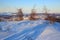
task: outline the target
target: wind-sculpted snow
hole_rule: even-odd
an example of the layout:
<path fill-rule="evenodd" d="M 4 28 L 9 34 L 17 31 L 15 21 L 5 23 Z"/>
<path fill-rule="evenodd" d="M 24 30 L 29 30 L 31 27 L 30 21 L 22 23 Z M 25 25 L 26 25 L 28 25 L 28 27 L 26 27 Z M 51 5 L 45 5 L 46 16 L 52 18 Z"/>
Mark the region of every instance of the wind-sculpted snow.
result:
<path fill-rule="evenodd" d="M 0 31 L 0 35 L 3 33 L 2 37 L 0 36 L 0 38 L 1 40 L 59 40 L 60 39 L 60 23 L 56 22 L 54 24 L 51 24 L 47 21 L 46 20 L 35 20 L 35 21 L 30 21 L 30 20 L 23 20 L 23 21 L 10 21 L 10 22 L 0 22 L 0 29 L 1 29 Z M 5 32 L 5 34 L 3 32 Z M 2 28 L 2 29 L 1 28 Z M 2 32 L 2 33 L 1 33 Z"/>
<path fill-rule="evenodd" d="M 60 32 L 56 30 L 53 24 L 49 24 L 41 35 L 38 36 L 38 38 L 36 40 L 48 40 L 49 37 L 49 40 L 51 40 L 55 38 L 57 39 L 56 37 L 59 37 L 60 38 L 60 36 L 57 35 L 55 34 L 59 34 L 60 35 Z M 52 35 L 54 35 L 53 38 Z M 54 37 L 54 36 L 56 36 Z M 57 26 L 58 26 L 58 25 Z"/>

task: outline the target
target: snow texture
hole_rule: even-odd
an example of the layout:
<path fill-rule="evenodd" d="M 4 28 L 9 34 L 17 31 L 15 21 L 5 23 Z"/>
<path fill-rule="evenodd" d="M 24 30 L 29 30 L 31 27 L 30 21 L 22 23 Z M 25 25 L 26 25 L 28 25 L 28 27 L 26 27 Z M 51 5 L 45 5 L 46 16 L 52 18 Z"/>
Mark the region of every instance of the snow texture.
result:
<path fill-rule="evenodd" d="M 4 22 L 0 22 L 0 40 L 60 40 L 60 23 L 56 22 L 52 24 L 51 25 L 48 21 L 44 20 L 38 20 L 32 21 L 28 20 L 24 20 L 22 21 L 14 21 Z"/>

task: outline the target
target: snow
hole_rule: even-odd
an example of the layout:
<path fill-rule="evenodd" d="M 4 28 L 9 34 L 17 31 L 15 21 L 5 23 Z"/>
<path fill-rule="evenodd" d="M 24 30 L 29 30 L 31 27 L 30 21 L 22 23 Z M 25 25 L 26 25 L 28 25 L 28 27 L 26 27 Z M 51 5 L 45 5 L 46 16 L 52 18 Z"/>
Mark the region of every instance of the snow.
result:
<path fill-rule="evenodd" d="M 0 22 L 0 40 L 59 40 L 60 38 L 60 23 L 56 22 L 54 24 L 50 24 L 48 21 L 44 20 L 38 20 L 32 21 L 28 20 L 25 20 L 21 21 L 11 21 L 7 22 L 9 21 L 4 22 Z"/>
<path fill-rule="evenodd" d="M 55 34 L 59 34 L 60 35 L 60 32 L 58 32 L 52 25 L 47 26 L 47 27 L 41 35 L 39 35 L 39 37 L 36 40 L 51 40 L 55 38 L 58 37 L 58 35 Z M 54 35 L 54 37 L 52 35 Z M 57 36 L 55 37 L 55 36 Z M 48 38 L 50 38 L 48 39 Z M 59 36 L 60 37 L 60 36 Z M 52 37 L 53 37 L 53 38 Z"/>

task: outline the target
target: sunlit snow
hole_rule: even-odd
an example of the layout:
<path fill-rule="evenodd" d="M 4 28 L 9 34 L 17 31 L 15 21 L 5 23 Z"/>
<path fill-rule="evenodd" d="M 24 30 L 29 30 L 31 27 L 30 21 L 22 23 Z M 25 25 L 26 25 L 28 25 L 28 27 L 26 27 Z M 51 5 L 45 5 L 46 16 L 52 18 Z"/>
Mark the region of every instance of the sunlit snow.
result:
<path fill-rule="evenodd" d="M 38 20 L 32 21 L 28 20 L 25 20 L 21 21 L 11 21 L 7 22 L 9 21 L 1 22 L 0 23 L 0 40 L 59 40 L 60 38 L 60 23 L 56 22 L 54 24 L 50 24 L 48 21 L 44 20 Z"/>

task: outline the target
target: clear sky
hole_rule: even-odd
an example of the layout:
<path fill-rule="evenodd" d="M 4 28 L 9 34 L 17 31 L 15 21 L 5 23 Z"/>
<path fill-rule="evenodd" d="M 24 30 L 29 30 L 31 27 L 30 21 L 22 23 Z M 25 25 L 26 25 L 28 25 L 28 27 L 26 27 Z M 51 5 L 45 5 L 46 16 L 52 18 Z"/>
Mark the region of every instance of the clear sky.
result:
<path fill-rule="evenodd" d="M 59 14 L 60 10 L 60 0 L 0 0 L 0 12 L 7 12 L 5 11 L 12 12 L 16 12 L 18 8 L 22 8 L 25 13 L 30 12 L 34 5 L 35 5 L 35 7 L 38 13 L 39 12 L 43 12 L 43 10 L 44 4 L 50 12 L 58 12 Z"/>

